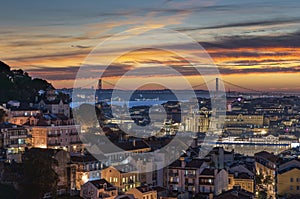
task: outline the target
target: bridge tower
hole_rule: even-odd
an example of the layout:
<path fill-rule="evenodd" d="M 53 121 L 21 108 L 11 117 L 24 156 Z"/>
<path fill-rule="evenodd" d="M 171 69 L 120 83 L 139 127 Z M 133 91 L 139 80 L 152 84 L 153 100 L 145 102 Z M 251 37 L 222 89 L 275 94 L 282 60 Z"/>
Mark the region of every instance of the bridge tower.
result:
<path fill-rule="evenodd" d="M 216 78 L 216 95 L 218 93 L 219 87 L 219 78 Z"/>
<path fill-rule="evenodd" d="M 102 80 L 101 77 L 98 81 L 98 90 L 102 90 Z"/>

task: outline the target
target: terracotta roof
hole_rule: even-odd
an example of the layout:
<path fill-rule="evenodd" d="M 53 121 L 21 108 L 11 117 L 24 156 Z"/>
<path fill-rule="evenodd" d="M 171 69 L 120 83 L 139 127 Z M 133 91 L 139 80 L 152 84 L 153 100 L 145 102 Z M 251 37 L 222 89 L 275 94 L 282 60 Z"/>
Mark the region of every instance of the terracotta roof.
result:
<path fill-rule="evenodd" d="M 99 179 L 101 180 L 96 180 L 90 181 L 88 182 L 92 184 L 98 189 L 100 189 L 105 188 L 105 190 L 116 190 L 116 188 L 114 186 L 104 179 Z M 106 188 L 105 187 L 106 184 Z"/>
<path fill-rule="evenodd" d="M 296 169 L 294 170 L 299 170 L 300 172 L 300 168 L 298 167 L 290 167 L 285 169 L 284 169 L 280 171 L 278 171 L 278 174 L 282 174 L 290 171 Z"/>
<path fill-rule="evenodd" d="M 258 153 L 257 153 L 253 156 L 257 157 L 256 156 L 264 157 L 263 158 L 275 163 L 277 159 L 277 157 L 273 154 L 266 151 L 262 151 Z"/>
<path fill-rule="evenodd" d="M 4 123 L 0 123 L 0 129 L 8 129 L 15 128 L 19 128 L 26 129 L 22 126 L 18 125 L 7 122 L 2 122 Z"/>
<path fill-rule="evenodd" d="M 122 173 L 125 173 L 137 171 L 137 168 L 133 165 L 128 163 L 128 164 L 119 165 L 111 166 L 116 169 Z"/>
<path fill-rule="evenodd" d="M 127 141 L 126 142 L 122 142 L 114 143 L 118 148 L 112 148 L 111 143 L 107 144 L 105 144 L 99 145 L 100 149 L 102 153 L 107 154 L 111 153 L 118 152 L 130 151 L 142 149 L 150 149 L 150 146 L 144 141 L 135 141 L 135 145 L 133 142 Z M 119 148 L 121 149 L 118 149 Z"/>
<path fill-rule="evenodd" d="M 187 167 L 192 168 L 200 168 L 201 166 L 205 161 L 206 160 L 200 159 L 193 159 L 189 162 L 186 162 L 186 169 Z"/>
<path fill-rule="evenodd" d="M 144 185 L 140 186 L 135 188 L 141 192 L 141 193 L 145 193 L 150 191 L 154 191 L 153 190 L 150 186 Z"/>
<path fill-rule="evenodd" d="M 234 176 L 234 178 L 243 179 L 252 179 L 252 178 L 249 174 L 245 173 L 238 173 L 238 175 L 236 176 Z"/>
<path fill-rule="evenodd" d="M 207 168 L 203 170 L 200 175 L 214 176 L 215 172 L 214 174 L 214 169 L 211 168 Z"/>
<path fill-rule="evenodd" d="M 79 156 L 71 156 L 71 162 L 96 162 L 98 161 L 94 156 L 90 155 L 81 155 Z"/>
<path fill-rule="evenodd" d="M 167 189 L 163 187 L 159 186 L 154 186 L 156 187 L 151 187 L 158 192 L 162 192 L 167 191 Z"/>
<path fill-rule="evenodd" d="M 244 190 L 240 188 L 235 188 L 233 189 L 232 189 L 228 191 L 224 192 L 221 194 L 213 198 L 216 199 L 250 199 L 254 198 L 253 194 Z"/>

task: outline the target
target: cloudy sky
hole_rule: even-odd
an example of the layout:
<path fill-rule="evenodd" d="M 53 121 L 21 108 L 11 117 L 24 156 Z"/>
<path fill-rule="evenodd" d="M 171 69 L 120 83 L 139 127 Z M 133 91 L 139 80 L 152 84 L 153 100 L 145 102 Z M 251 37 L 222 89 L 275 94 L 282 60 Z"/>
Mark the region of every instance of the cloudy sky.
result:
<path fill-rule="evenodd" d="M 181 84 L 175 81 L 177 75 L 160 72 L 160 67 L 171 66 L 185 76 L 192 85 L 200 84 L 203 80 L 182 54 L 191 54 L 196 55 L 195 49 L 190 49 L 188 44 L 184 44 L 181 40 L 161 34 L 145 35 L 143 31 L 118 39 L 118 33 L 136 28 L 158 29 L 162 28 L 174 31 L 185 35 L 201 45 L 212 59 L 224 80 L 245 87 L 259 90 L 280 91 L 300 91 L 300 1 L 252 0 L 157 0 L 150 1 L 136 0 L 112 0 L 108 1 L 100 0 L 54 0 L 50 1 L 32 0 L 1 1 L 0 24 L 0 38 L 1 60 L 14 68 L 22 68 L 33 76 L 48 79 L 56 88 L 72 87 L 79 67 L 84 67 L 88 56 L 94 48 L 102 50 L 97 56 L 97 61 L 89 65 L 90 70 L 100 70 L 104 80 L 113 84 L 123 75 L 134 68 L 145 68 L 144 74 L 132 74 L 128 76 L 128 87 L 135 82 L 149 80 L 153 82 L 161 77 L 178 88 L 184 88 Z M 116 58 L 105 71 L 101 61 L 108 58 Z M 114 43 L 102 49 L 100 43 L 114 37 Z M 179 55 L 163 50 L 171 46 L 178 51 L 183 53 Z M 134 50 L 132 46 L 138 46 L 137 50 L 126 54 L 120 54 L 129 49 Z M 151 47 L 155 39 L 157 49 Z M 111 88 L 109 84 L 104 84 L 104 88 Z M 156 70 L 155 74 L 151 73 L 152 69 Z M 139 38 L 140 33 L 144 35 Z"/>

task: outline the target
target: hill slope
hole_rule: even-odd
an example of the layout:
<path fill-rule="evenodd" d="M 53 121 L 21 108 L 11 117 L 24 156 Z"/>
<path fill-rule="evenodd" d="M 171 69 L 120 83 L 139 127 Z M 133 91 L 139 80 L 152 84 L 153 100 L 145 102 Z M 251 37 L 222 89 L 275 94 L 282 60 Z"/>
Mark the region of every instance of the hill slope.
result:
<path fill-rule="evenodd" d="M 18 70 L 11 70 L 11 69 L 8 65 L 1 61 L 0 62 L 0 102 L 1 104 L 6 102 L 10 100 L 18 100 L 22 102 L 26 102 L 33 101 L 39 90 L 45 90 L 48 88 L 53 88 L 53 86 L 45 80 L 37 78 L 33 78 L 28 75 L 29 74 L 20 69 Z"/>

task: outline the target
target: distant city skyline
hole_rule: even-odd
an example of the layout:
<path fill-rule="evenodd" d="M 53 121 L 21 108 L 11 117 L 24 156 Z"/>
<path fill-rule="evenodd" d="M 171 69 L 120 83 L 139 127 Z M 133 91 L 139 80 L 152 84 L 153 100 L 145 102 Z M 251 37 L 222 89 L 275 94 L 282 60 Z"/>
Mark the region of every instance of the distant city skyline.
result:
<path fill-rule="evenodd" d="M 83 2 L 78 0 L 71 1 L 63 0 L 50 2 L 46 1 L 31 0 L 27 1 L 15 0 L 0 3 L 3 8 L 0 14 L 0 32 L 2 40 L 0 46 L 2 54 L 1 60 L 8 64 L 14 69 L 23 69 L 32 76 L 46 79 L 57 88 L 69 88 L 73 86 L 77 71 L 89 53 L 102 41 L 117 33 L 137 27 L 156 28 L 166 28 L 186 34 L 198 42 L 204 47 L 220 70 L 221 77 L 227 81 L 249 88 L 266 91 L 300 91 L 299 67 L 300 43 L 299 25 L 300 21 L 300 1 L 276 1 L 266 0 L 242 1 L 226 0 L 201 1 L 193 0 L 179 1 L 173 0 L 140 1 L 136 0 L 128 1 L 98 1 L 92 0 Z M 159 50 L 142 50 L 140 55 L 133 53 L 126 55 L 115 61 L 105 79 L 114 84 L 122 74 L 131 68 L 146 64 L 159 64 L 171 66 L 181 71 L 193 86 L 203 82 L 202 78 L 194 74 L 186 61 L 177 57 L 162 54 Z M 103 57 L 114 56 L 122 49 L 128 48 L 130 44 L 112 46 Z M 163 43 L 158 47 L 163 48 L 167 45 L 172 45 L 185 52 L 190 52 L 190 49 L 180 49 L 184 45 L 174 40 Z M 145 81 L 145 77 L 132 77 L 128 78 L 128 89 L 135 81 Z M 176 77 L 164 76 L 167 82 L 174 82 L 174 86 L 180 89 L 184 88 L 176 83 Z M 152 41 L 149 36 L 149 40 L 139 41 L 141 47 L 147 47 L 147 43 Z M 154 80 L 162 77 L 158 75 L 147 78 Z M 103 84 L 104 88 L 111 88 L 111 86 Z"/>

